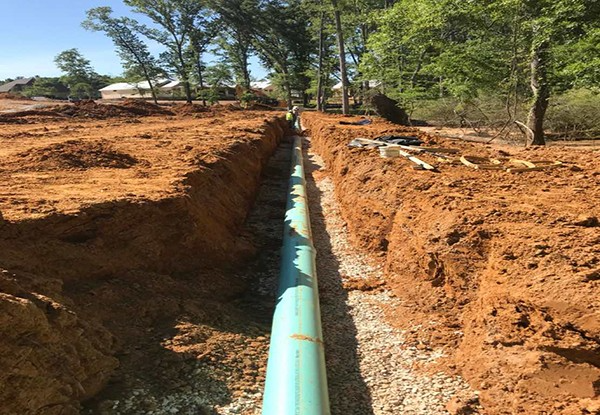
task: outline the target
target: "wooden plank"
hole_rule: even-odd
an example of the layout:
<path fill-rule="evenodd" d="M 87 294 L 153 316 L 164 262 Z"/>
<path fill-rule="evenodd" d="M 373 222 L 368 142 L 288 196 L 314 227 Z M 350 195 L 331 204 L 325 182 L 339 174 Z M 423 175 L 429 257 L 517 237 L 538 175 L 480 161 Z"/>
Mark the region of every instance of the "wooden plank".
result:
<path fill-rule="evenodd" d="M 409 146 L 401 145 L 374 140 L 363 138 L 356 138 L 355 140 L 362 142 L 366 144 L 373 144 L 381 146 L 396 147 L 408 150 L 419 152 L 445 153 L 451 154 L 455 154 L 460 152 L 460 150 L 456 149 L 436 147 L 429 147 Z"/>
<path fill-rule="evenodd" d="M 563 163 L 559 161 L 556 161 L 551 164 L 541 165 L 537 165 L 536 163 L 535 167 L 514 168 L 510 168 L 506 170 L 507 172 L 514 173 L 524 172 L 531 171 L 538 171 L 552 169 L 557 168 L 563 166 Z"/>
<path fill-rule="evenodd" d="M 409 146 L 399 145 L 401 148 L 418 152 L 442 153 L 449 154 L 456 154 L 460 152 L 460 150 L 456 149 L 449 148 L 435 147 L 425 147 Z"/>
<path fill-rule="evenodd" d="M 400 150 L 399 149 L 399 154 L 405 157 L 414 163 L 418 165 L 427 170 L 433 171 L 437 170 L 436 167 L 431 165 L 412 155 L 404 151 Z"/>
<path fill-rule="evenodd" d="M 436 171 L 437 169 L 436 167 L 431 165 L 416 157 L 404 151 L 399 150 L 399 154 L 403 156 L 419 166 L 426 170 L 432 171 Z M 403 147 L 399 145 L 389 144 L 384 142 L 362 138 L 355 138 L 359 141 L 368 144 L 377 144 L 377 145 L 400 149 Z"/>
<path fill-rule="evenodd" d="M 537 166 L 532 162 L 530 162 L 525 160 L 517 159 L 510 159 L 510 163 L 518 165 L 523 165 L 528 168 L 532 168 Z"/>
<path fill-rule="evenodd" d="M 474 163 L 469 160 L 468 160 L 466 156 L 461 156 L 460 160 L 465 166 L 478 170 L 504 170 L 504 167 L 499 164 L 486 164 Z M 480 158 L 476 158 L 481 160 L 484 160 Z M 470 158 L 474 158 L 476 157 L 468 157 Z"/>

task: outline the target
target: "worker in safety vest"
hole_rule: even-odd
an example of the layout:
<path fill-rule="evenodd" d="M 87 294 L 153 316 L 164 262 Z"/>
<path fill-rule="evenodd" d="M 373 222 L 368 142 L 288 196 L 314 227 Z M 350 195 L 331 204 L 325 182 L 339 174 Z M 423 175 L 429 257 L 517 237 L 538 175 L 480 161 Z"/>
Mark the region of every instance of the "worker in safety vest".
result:
<path fill-rule="evenodd" d="M 300 109 L 297 105 L 292 108 L 292 112 L 294 116 L 294 126 L 296 129 L 300 129 Z"/>
<path fill-rule="evenodd" d="M 290 109 L 287 113 L 286 116 L 286 121 L 287 121 L 290 128 L 291 129 L 293 130 L 295 127 L 296 116 L 295 115 L 293 111 L 293 110 Z"/>

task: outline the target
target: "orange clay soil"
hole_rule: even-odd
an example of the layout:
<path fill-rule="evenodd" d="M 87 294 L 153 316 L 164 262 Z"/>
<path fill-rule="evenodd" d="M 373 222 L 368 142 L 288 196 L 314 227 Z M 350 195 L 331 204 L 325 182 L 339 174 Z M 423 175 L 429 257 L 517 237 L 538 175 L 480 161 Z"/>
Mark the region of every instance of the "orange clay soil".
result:
<path fill-rule="evenodd" d="M 597 414 L 600 409 L 600 222 L 600 150 L 579 150 L 556 146 L 549 148 L 520 148 L 453 141 L 377 120 L 370 126 L 340 126 L 341 116 L 304 113 L 302 118 L 313 147 L 325 160 L 354 243 L 370 251 L 386 264 L 386 283 L 403 302 L 401 309 L 389 310 L 389 319 L 420 347 L 444 345 L 449 356 L 438 365 L 447 370 L 457 370 L 481 393 L 480 399 L 487 414 Z M 431 156 L 423 156 L 423 160 L 439 165 L 439 173 L 413 170 L 411 162 L 403 158 L 381 158 L 378 151 L 349 148 L 347 144 L 353 138 L 416 134 L 430 145 L 457 148 L 464 154 L 485 157 L 564 161 L 564 167 L 552 170 L 519 173 L 474 170 L 464 166 L 441 163 Z"/>
<path fill-rule="evenodd" d="M 192 109 L 188 106 L 161 108 L 149 104 L 121 103 L 117 109 L 87 104 L 57 107 L 49 114 L 32 111 L 0 119 L 0 314 L 0 407 L 4 413 L 77 414 L 81 402 L 101 391 L 119 364 L 114 353 L 120 353 L 121 370 L 148 370 L 149 352 L 164 353 L 160 334 L 181 324 L 179 316 L 214 327 L 214 321 L 221 321 L 222 301 L 241 295 L 248 283 L 227 271 L 252 255 L 255 247 L 241 228 L 256 193 L 262 168 L 284 134 L 285 122 L 269 112 Z M 188 115 L 142 117 L 138 114 L 180 113 Z"/>

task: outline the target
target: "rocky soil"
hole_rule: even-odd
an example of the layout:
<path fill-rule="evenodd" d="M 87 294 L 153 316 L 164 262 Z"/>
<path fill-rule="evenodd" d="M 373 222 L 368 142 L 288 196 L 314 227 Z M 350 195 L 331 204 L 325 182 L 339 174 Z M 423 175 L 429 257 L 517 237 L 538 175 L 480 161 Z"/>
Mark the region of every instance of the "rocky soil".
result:
<path fill-rule="evenodd" d="M 347 226 L 341 215 L 333 182 L 321 158 L 312 151 L 307 154 L 309 202 L 312 228 L 317 255 L 317 264 L 330 397 L 332 414 L 444 414 L 448 405 L 475 412 L 478 407 L 478 395 L 456 374 L 439 371 L 435 363 L 446 354 L 442 347 L 428 347 L 412 340 L 405 331 L 417 331 L 419 326 L 409 326 L 400 331 L 386 320 L 386 310 L 399 307 L 401 300 L 383 284 L 384 272 L 378 262 L 367 256 L 349 242 Z"/>

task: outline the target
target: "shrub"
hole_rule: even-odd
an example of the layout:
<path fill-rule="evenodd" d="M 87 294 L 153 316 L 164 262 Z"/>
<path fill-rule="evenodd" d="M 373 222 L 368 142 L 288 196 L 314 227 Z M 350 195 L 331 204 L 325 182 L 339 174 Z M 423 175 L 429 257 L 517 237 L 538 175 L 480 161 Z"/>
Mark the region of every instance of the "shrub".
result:
<path fill-rule="evenodd" d="M 561 138 L 568 139 L 579 139 L 584 138 L 589 139 L 600 138 L 600 90 L 584 89 L 574 89 L 552 99 L 546 117 L 546 130 L 554 133 Z"/>

